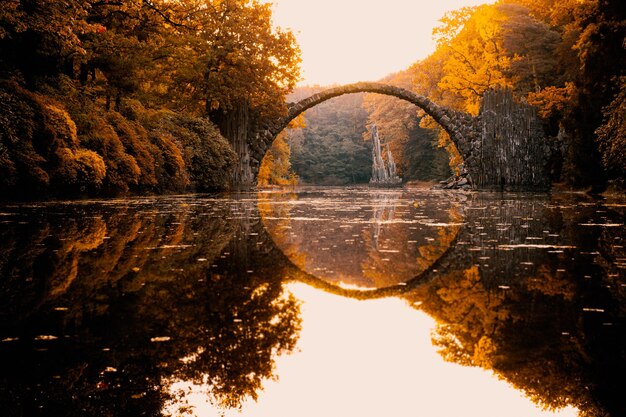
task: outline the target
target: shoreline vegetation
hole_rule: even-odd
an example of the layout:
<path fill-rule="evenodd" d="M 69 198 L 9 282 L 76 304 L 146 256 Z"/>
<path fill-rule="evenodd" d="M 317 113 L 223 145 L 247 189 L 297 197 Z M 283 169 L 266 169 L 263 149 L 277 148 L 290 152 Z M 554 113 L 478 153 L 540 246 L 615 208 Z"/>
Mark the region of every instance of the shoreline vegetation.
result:
<path fill-rule="evenodd" d="M 123 0 L 114 2 L 37 0 L 10 0 L 0 4 L 0 201 L 106 197 L 221 191 L 229 189 L 236 166 L 247 163 L 240 147 L 254 123 L 285 113 L 287 101 L 296 101 L 324 88 L 319 86 L 295 88 L 300 76 L 300 50 L 292 33 L 273 26 L 271 5 L 254 0 L 199 1 Z M 442 106 L 477 114 L 480 97 L 489 87 L 510 88 L 516 97 L 535 106 L 543 121 L 551 156 L 548 167 L 554 189 L 584 190 L 592 194 L 623 191 L 626 177 L 626 16 L 620 0 L 500 0 L 493 4 L 464 8 L 444 14 L 433 34 L 438 46 L 434 54 L 381 81 L 424 94 Z M 259 185 L 295 185 L 300 181 L 328 186 L 367 182 L 371 171 L 371 142 L 367 127 L 377 124 L 397 163 L 398 173 L 406 182 L 439 181 L 459 172 L 460 156 L 443 131 L 411 105 L 386 96 L 365 94 L 341 97 L 312 109 L 277 138 L 260 167 Z"/>

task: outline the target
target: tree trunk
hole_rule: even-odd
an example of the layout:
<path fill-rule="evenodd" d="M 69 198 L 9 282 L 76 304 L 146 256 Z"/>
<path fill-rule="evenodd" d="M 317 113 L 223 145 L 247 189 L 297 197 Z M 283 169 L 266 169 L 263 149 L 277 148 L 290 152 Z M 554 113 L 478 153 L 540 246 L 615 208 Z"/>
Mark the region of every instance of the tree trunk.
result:
<path fill-rule="evenodd" d="M 221 133 L 230 143 L 234 151 L 238 155 L 238 160 L 232 175 L 232 185 L 237 188 L 242 187 L 249 187 L 254 185 L 255 176 L 251 164 L 249 137 L 254 127 L 253 118 L 248 104 L 242 103 L 234 109 L 228 112 L 211 112 L 211 120 L 218 125 Z"/>

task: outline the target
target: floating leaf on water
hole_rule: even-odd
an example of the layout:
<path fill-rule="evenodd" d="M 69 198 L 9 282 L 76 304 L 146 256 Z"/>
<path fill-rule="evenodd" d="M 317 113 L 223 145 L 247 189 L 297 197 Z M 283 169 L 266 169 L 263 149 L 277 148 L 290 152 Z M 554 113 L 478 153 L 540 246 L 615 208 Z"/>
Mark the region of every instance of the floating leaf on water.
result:
<path fill-rule="evenodd" d="M 70 309 L 67 307 L 55 307 L 54 310 L 57 311 L 66 311 Z"/>
<path fill-rule="evenodd" d="M 10 342 L 19 340 L 19 338 L 17 337 L 13 338 L 9 337 L 6 338 L 1 341 L 4 342 Z"/>
<path fill-rule="evenodd" d="M 152 342 L 165 342 L 171 340 L 171 337 L 167 336 L 160 336 L 158 337 L 154 337 L 149 340 Z"/>
<path fill-rule="evenodd" d="M 105 372 L 117 372 L 117 369 L 113 367 L 107 366 L 109 367 L 107 367 L 102 371 Z"/>
<path fill-rule="evenodd" d="M 582 310 L 585 312 L 593 312 L 604 313 L 605 311 L 604 309 L 596 308 L 583 308 Z"/>
<path fill-rule="evenodd" d="M 200 262 L 206 262 L 207 260 L 207 258 L 198 258 L 197 261 Z"/>
<path fill-rule="evenodd" d="M 563 245 L 563 246 L 543 244 L 517 244 L 513 245 L 509 244 L 503 245 L 498 245 L 497 249 L 510 249 L 519 248 L 542 249 L 576 249 L 576 246 Z"/>
<path fill-rule="evenodd" d="M 621 227 L 625 225 L 622 223 L 582 223 L 578 225 L 581 226 L 585 226 L 590 227 L 594 226 L 605 227 Z"/>
<path fill-rule="evenodd" d="M 58 339 L 58 337 L 53 335 L 39 335 L 34 338 L 34 340 L 53 340 Z"/>
<path fill-rule="evenodd" d="M 140 270 L 140 268 L 138 267 L 133 267 L 132 270 L 134 272 L 139 272 Z"/>

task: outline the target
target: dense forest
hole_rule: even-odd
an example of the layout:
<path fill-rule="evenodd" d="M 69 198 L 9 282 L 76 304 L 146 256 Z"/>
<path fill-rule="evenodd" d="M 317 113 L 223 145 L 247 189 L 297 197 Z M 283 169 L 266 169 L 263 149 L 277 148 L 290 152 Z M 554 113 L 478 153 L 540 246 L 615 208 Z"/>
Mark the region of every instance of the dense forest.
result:
<path fill-rule="evenodd" d="M 292 33 L 273 28 L 271 21 L 271 5 L 254 0 L 203 1 L 131 0 L 8 0 L 0 3 L 0 196 L 11 198 L 42 198 L 59 196 L 106 195 L 216 190 L 228 187 L 237 158 L 224 134 L 232 133 L 232 120 L 243 113 L 257 117 L 277 115 L 284 111 L 284 97 L 299 78 L 300 53 Z"/>
<path fill-rule="evenodd" d="M 275 180 L 270 180 L 269 184 L 284 184 L 286 179 L 296 176 L 299 183 L 304 184 L 329 185 L 342 185 L 368 182 L 371 174 L 371 149 L 363 139 L 366 127 L 367 113 L 362 107 L 363 94 L 356 94 L 337 97 L 322 103 L 307 111 L 301 119 L 300 123 L 288 129 L 277 138 L 264 161 L 261 174 L 266 169 L 276 173 Z M 296 102 L 322 90 L 322 87 L 300 87 L 287 97 L 290 102 Z M 279 167 L 271 162 L 288 160 L 290 165 Z M 260 175 L 259 182 L 264 185 L 264 176 Z"/>
<path fill-rule="evenodd" d="M 247 134 L 256 122 L 284 114 L 289 93 L 293 93 L 299 78 L 300 51 L 292 33 L 272 26 L 271 5 L 255 0 L 75 0 L 4 0 L 0 5 L 0 195 L 4 198 L 38 198 L 218 190 L 227 188 L 246 161 L 241 155 L 240 144 L 255 139 Z M 408 88 L 447 107 L 478 114 L 481 94 L 495 86 L 509 87 L 518 98 L 534 105 L 543 119 L 552 155 L 549 166 L 552 181 L 575 187 L 623 185 L 626 178 L 626 18 L 622 0 L 501 0 L 493 4 L 456 10 L 443 16 L 433 34 L 437 42 L 436 52 L 405 70 L 382 81 Z M 260 183 L 305 183 L 342 184 L 367 181 L 368 126 L 375 122 L 390 145 L 404 179 L 435 179 L 448 174 L 442 154 L 431 146 L 434 141 L 447 150 L 452 169 L 462 162 L 452 143 L 430 118 L 392 98 L 367 95 L 356 98 L 341 98 L 309 111 L 296 129 L 282 135 L 268 157 L 274 160 L 260 168 Z"/>

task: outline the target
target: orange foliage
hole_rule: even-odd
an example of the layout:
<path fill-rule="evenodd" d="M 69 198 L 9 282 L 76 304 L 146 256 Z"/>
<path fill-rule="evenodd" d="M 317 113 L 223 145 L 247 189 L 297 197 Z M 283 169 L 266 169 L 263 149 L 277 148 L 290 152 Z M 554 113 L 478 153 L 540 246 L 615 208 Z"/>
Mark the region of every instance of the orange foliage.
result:
<path fill-rule="evenodd" d="M 545 118 L 562 113 L 567 106 L 571 106 L 573 104 L 575 97 L 575 87 L 573 83 L 567 82 L 564 87 L 548 86 L 538 92 L 529 92 L 527 99 L 528 103 L 537 107 L 541 116 Z"/>
<path fill-rule="evenodd" d="M 284 129 L 277 137 L 263 159 L 258 175 L 258 185 L 262 186 L 271 185 L 296 185 L 298 181 L 297 175 L 292 171 L 290 159 L 291 151 L 289 141 L 289 131 Z M 289 126 L 304 126 L 303 118 L 298 118 L 294 124 Z"/>
<path fill-rule="evenodd" d="M 62 193 L 80 194 L 90 187 L 97 188 L 106 176 L 106 168 L 102 158 L 97 154 L 81 147 L 77 133 L 77 127 L 63 105 L 51 98 L 27 91 L 15 85 L 4 84 L 0 93 L 4 99 L 2 104 L 3 116 L 0 120 L 0 124 L 7 134 L 2 137 L 0 149 L 0 158 L 5 162 L 0 169 L 4 175 L 0 185 L 0 189 L 9 195 L 14 194 L 39 192 L 48 193 L 51 187 Z"/>

